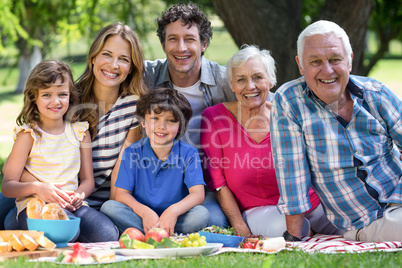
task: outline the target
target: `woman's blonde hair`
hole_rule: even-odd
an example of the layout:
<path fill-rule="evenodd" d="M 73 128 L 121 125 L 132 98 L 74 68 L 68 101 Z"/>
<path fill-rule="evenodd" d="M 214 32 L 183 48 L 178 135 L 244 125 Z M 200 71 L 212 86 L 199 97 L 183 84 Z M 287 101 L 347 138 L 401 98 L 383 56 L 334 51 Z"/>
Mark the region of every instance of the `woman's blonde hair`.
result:
<path fill-rule="evenodd" d="M 16 120 L 17 125 L 21 126 L 25 124 L 30 125 L 34 130 L 34 126 L 38 124 L 39 120 L 39 111 L 36 104 L 40 89 L 46 89 L 51 87 L 55 84 L 56 80 L 60 78 L 62 83 L 68 83 L 70 93 L 69 100 L 69 106 L 67 112 L 64 114 L 63 119 L 73 122 L 77 121 L 77 116 L 71 115 L 70 112 L 78 103 L 78 92 L 74 84 L 73 76 L 70 68 L 66 63 L 53 60 L 48 60 L 40 63 L 34 67 L 27 79 L 24 92 L 24 104 L 22 109 Z"/>
<path fill-rule="evenodd" d="M 102 29 L 95 38 L 89 50 L 87 58 L 87 65 L 85 71 L 79 78 L 76 83 L 76 85 L 80 93 L 80 103 L 84 105 L 80 106 L 81 114 L 80 121 L 88 121 L 89 125 L 89 129 L 92 139 L 96 138 L 97 130 L 97 126 L 99 119 L 98 106 L 95 97 L 93 87 L 95 79 L 96 79 L 93 72 L 93 59 L 99 54 L 108 38 L 118 35 L 130 44 L 131 48 L 131 56 L 132 60 L 131 65 L 131 71 L 120 86 L 119 92 L 119 96 L 125 96 L 131 94 L 137 95 L 141 97 L 146 91 L 146 87 L 144 81 L 144 59 L 142 49 L 137 36 L 133 30 L 128 26 L 119 22 L 117 23 L 111 24 Z"/>

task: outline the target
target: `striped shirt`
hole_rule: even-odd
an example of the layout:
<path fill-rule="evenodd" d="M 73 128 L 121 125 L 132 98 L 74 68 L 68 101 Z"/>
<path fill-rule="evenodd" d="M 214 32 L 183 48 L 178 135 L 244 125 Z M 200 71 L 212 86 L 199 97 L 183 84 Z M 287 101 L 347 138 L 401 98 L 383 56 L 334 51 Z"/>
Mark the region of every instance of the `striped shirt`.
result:
<path fill-rule="evenodd" d="M 78 122 L 74 123 L 66 122 L 65 132 L 56 136 L 45 132 L 37 126 L 34 128 L 41 133 L 41 136 L 30 127 L 26 125 L 18 126 L 14 129 L 14 141 L 17 137 L 18 133 L 22 132 L 26 132 L 30 133 L 34 141 L 26 163 L 25 168 L 41 182 L 65 183 L 62 189 L 66 191 L 75 191 L 78 187 L 78 174 L 80 170 L 80 143 L 83 139 L 88 126 L 88 122 Z M 18 214 L 25 208 L 32 197 L 16 198 L 16 205 L 18 209 Z"/>
<path fill-rule="evenodd" d="M 382 216 L 383 203 L 402 203 L 402 165 L 397 148 L 402 148 L 402 101 L 383 84 L 373 79 L 351 75 L 347 87 L 354 103 L 351 121 L 347 123 L 316 97 L 306 84 L 304 77 L 288 82 L 277 90 L 272 108 L 271 128 L 275 167 L 281 198 L 277 208 L 283 213 L 292 215 L 306 212 L 311 206 L 308 200 L 308 190 L 311 185 L 321 200 L 328 218 L 338 228 L 350 230 L 361 228 Z"/>
<path fill-rule="evenodd" d="M 89 205 L 98 210 L 102 204 L 109 199 L 110 189 L 110 176 L 114 167 L 129 130 L 138 126 L 139 124 L 134 115 L 138 98 L 136 95 L 126 95 L 128 96 L 118 98 L 111 110 L 101 117 L 98 126 L 98 132 L 92 143 L 92 154 L 95 183 L 95 190 L 87 199 Z"/>

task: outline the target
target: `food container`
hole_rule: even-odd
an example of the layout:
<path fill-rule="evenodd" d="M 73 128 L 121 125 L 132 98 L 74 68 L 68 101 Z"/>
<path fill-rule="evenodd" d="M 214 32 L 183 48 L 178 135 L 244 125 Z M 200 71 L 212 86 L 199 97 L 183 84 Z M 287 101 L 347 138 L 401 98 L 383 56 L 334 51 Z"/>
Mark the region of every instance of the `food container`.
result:
<path fill-rule="evenodd" d="M 206 238 L 206 242 L 209 243 L 222 243 L 224 247 L 238 247 L 238 246 L 244 239 L 244 237 L 239 236 L 227 235 L 223 234 L 206 232 L 203 231 L 199 231 L 200 236 L 205 236 Z"/>
<path fill-rule="evenodd" d="M 80 218 L 71 216 L 69 220 L 53 220 L 33 219 L 27 218 L 28 229 L 31 230 L 43 231 L 45 236 L 55 243 L 57 247 L 67 247 L 67 243 L 76 235 L 79 229 L 80 223 Z"/>

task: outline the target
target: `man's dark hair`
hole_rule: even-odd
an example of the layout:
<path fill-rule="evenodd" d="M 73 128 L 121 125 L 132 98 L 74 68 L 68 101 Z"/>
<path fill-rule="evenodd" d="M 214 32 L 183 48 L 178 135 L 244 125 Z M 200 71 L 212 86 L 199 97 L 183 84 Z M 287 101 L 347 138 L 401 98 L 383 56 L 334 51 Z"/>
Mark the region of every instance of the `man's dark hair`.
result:
<path fill-rule="evenodd" d="M 158 88 L 150 91 L 141 97 L 137 103 L 136 110 L 136 115 L 139 120 L 144 120 L 146 114 L 150 114 L 153 112 L 157 114 L 160 114 L 164 112 L 171 111 L 176 122 L 180 122 L 180 126 L 176 139 L 180 139 L 184 134 L 187 129 L 190 120 L 192 116 L 192 110 L 191 106 L 189 102 L 183 94 L 174 89 L 166 88 Z"/>
<path fill-rule="evenodd" d="M 201 43 L 204 44 L 206 43 L 208 48 L 211 38 L 212 40 L 212 30 L 211 23 L 208 19 L 206 15 L 200 10 L 198 6 L 192 3 L 187 4 L 179 4 L 171 6 L 168 10 L 163 11 L 161 17 L 157 19 L 158 28 L 157 30 L 157 34 L 162 44 L 165 44 L 166 32 L 166 26 L 171 23 L 180 20 L 183 22 L 183 25 L 186 25 L 190 28 L 193 24 L 197 25 L 200 36 Z"/>

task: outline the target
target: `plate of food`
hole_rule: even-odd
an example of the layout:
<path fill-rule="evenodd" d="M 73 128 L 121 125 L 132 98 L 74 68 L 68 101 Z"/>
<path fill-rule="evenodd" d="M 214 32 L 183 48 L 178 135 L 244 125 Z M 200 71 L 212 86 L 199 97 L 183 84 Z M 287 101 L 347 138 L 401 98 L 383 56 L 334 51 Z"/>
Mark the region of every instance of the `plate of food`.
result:
<path fill-rule="evenodd" d="M 115 255 L 129 256 L 133 256 L 154 257 L 158 258 L 175 257 L 182 257 L 203 255 L 207 255 L 215 252 L 222 248 L 223 244 L 221 243 L 208 243 L 204 246 L 198 247 L 187 247 L 165 248 L 143 249 L 117 248 L 112 249 L 117 254 Z"/>

